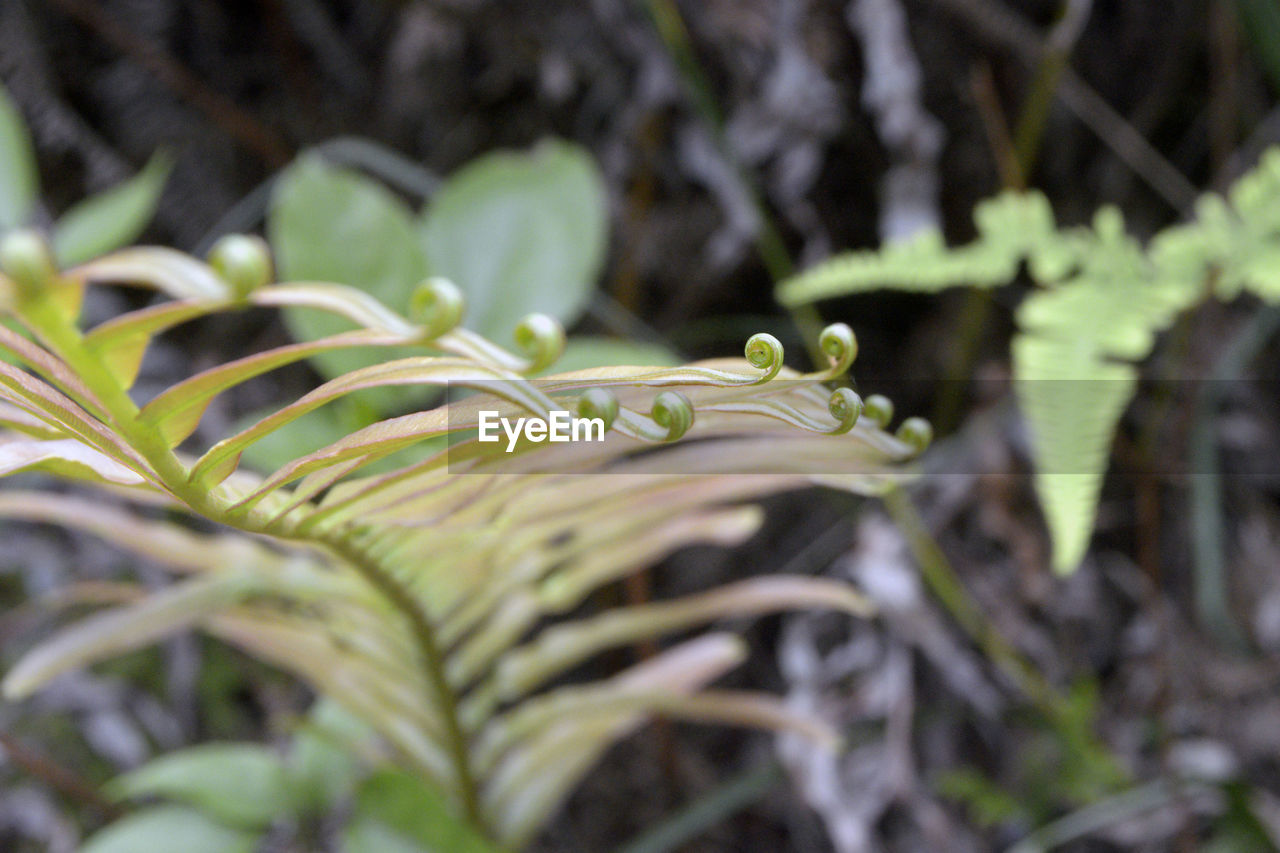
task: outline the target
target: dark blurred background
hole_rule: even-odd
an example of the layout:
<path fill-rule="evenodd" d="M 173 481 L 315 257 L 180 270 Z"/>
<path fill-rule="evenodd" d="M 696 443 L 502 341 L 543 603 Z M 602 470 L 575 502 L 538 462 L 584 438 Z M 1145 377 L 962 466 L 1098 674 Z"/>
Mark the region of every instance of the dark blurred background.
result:
<path fill-rule="evenodd" d="M 1117 204 L 1139 238 L 1190 215 L 1195 191 L 1223 188 L 1280 138 L 1278 5 L 1267 0 L 699 0 L 384 0 L 0 0 L 0 76 L 32 127 L 48 210 L 58 210 L 135 172 L 158 147 L 174 152 L 177 164 L 147 239 L 195 252 L 223 230 L 256 226 L 265 202 L 260 187 L 302 150 L 335 137 L 366 137 L 442 176 L 493 148 L 527 148 L 548 135 L 571 139 L 593 152 L 607 180 L 612 231 L 603 294 L 585 325 L 653 337 L 690 356 L 734 355 L 753 331 L 778 333 L 800 366 L 801 340 L 771 296 L 775 279 L 841 249 L 869 247 L 932 223 L 957 242 L 973 236 L 972 205 L 1007 186 L 1043 190 L 1062 223 L 1086 222 L 1101 203 Z M 940 425 L 962 452 L 983 454 L 994 474 L 918 494 L 927 521 L 994 627 L 1078 704 L 1081 729 L 1097 733 L 1138 785 L 1190 768 L 1219 778 L 1211 804 L 1169 797 L 1147 810 L 1122 811 L 1070 850 L 1271 850 L 1280 831 L 1280 514 L 1275 484 L 1227 483 L 1232 598 L 1253 651 L 1229 652 L 1198 625 L 1189 598 L 1185 484 L 1108 481 L 1095 550 L 1075 577 L 1056 581 L 1048 571 L 1046 538 L 1025 476 L 1026 464 L 992 401 L 977 393 Z M 783 564 L 812 572 L 840 562 L 865 584 L 906 588 L 903 615 L 849 639 L 864 657 L 840 678 L 842 700 L 859 709 L 860 778 L 849 782 L 846 814 L 815 814 L 803 805 L 802 782 L 769 788 L 688 849 L 998 850 L 1036 822 L 1106 799 L 1112 781 L 1066 728 L 1019 714 L 1016 691 L 918 584 L 903 547 L 872 510 L 853 526 L 847 500 L 777 500 L 767 534 L 734 554 L 686 553 L 654 575 L 658 593 Z M 263 737 L 275 712 L 305 703 L 301 689 L 232 653 L 188 637 L 53 690 L 8 723 L 36 738 L 36 748 L 98 780 L 161 749 L 196 740 Z M 768 737 L 663 728 L 619 747 L 542 842 L 546 849 L 604 850 L 635 836 L 768 751 Z M 882 294 L 823 303 L 823 318 L 850 322 L 861 339 L 860 372 L 902 379 L 953 375 L 958 367 L 998 385 L 1005 375 L 1017 286 L 999 294 L 974 334 L 963 291 L 928 297 Z M 12 761 L 0 770 L 0 844 L 64 850 L 90 814 Z M 57 586 L 71 560 L 91 575 L 125 571 L 118 556 L 39 528 L 5 533 L 3 564 L 24 586 Z M 1183 369 L 1201 376 L 1255 304 L 1205 305 L 1186 324 Z M 761 651 L 744 680 L 787 687 L 770 652 L 800 628 L 775 619 L 752 631 Z M 177 373 L 215 347 L 235 346 L 235 331 L 220 326 L 183 355 Z M 1274 412 L 1242 413 L 1237 428 L 1275 437 Z M 1011 153 L 1024 126 L 1036 150 L 1019 170 Z M 929 415 L 935 402 L 923 391 L 899 410 Z M 9 613 L 0 642 L 12 641 L 28 623 Z"/>

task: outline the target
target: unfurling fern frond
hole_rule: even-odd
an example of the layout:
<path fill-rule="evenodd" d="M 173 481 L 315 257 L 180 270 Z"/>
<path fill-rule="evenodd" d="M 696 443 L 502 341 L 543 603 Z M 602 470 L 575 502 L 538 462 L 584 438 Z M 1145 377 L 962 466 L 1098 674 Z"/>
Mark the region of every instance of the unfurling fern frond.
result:
<path fill-rule="evenodd" d="M 822 335 L 831 369 L 803 376 L 782 366 L 782 347 L 768 334 L 751 338 L 744 357 L 669 368 L 611 367 L 526 379 L 555 360 L 564 340 L 557 324 L 532 316 L 518 330 L 519 356 L 457 326 L 461 297 L 446 281 L 425 282 L 407 319 L 352 288 L 322 283 L 273 284 L 266 248 L 254 238 L 230 238 L 216 247 L 208 263 L 165 249 L 131 249 L 60 273 L 37 237 L 15 232 L 0 244 L 0 308 L 31 336 L 0 330 L 0 346 L 24 368 L 0 362 L 0 474 L 34 468 L 95 483 L 118 501 L 84 501 L 29 490 L 0 493 L 0 517 L 78 527 L 172 568 L 178 580 L 160 592 L 136 591 L 36 647 L 6 675 L 5 695 L 24 697 L 59 673 L 147 644 L 181 627 L 196 626 L 298 675 L 376 728 L 398 762 L 448 793 L 460 814 L 503 845 L 527 842 L 608 745 L 653 714 L 742 725 L 793 727 L 830 740 L 830 731 L 765 696 L 704 688 L 741 660 L 744 646 L 730 633 L 705 634 L 606 680 L 562 686 L 566 672 L 604 650 L 705 625 L 724 617 L 821 606 L 866 616 L 869 606 L 848 584 L 818 578 L 754 577 L 688 598 L 565 618 L 593 592 L 690 543 L 739 543 L 755 531 L 761 514 L 744 500 L 813 483 L 872 494 L 905 476 L 902 464 L 928 443 L 928 426 L 909 418 L 896 436 L 883 431 L 889 407 L 875 400 L 866 419 L 857 394 L 821 384 L 848 369 L 857 348 L 851 330 L 837 324 Z M 318 309 L 343 319 L 352 330 L 242 357 L 192 376 L 140 406 L 128 394 L 151 339 L 201 316 L 251 307 Z M 379 421 L 262 477 L 237 467 L 243 449 L 318 407 L 362 389 L 450 385 L 472 390 L 444 406 Z M 355 347 L 421 351 L 338 376 L 210 447 L 191 450 L 189 440 L 214 397 L 254 377 L 319 353 Z M 485 409 L 524 416 L 564 409 L 603 421 L 608 432 L 599 443 L 482 443 L 476 429 Z M 169 298 L 82 332 L 76 322 L 85 288 L 107 283 L 145 287 Z M 436 438 L 448 444 L 383 473 L 362 474 L 366 466 Z M 207 535 L 147 510 L 217 521 L 223 531 Z"/>
<path fill-rule="evenodd" d="M 780 285 L 777 296 L 787 306 L 836 296 L 882 289 L 935 292 L 954 286 L 993 287 L 1013 281 L 1024 261 L 1033 280 L 1044 287 L 1028 296 L 1017 311 L 1018 333 L 1011 346 L 1017 394 L 1032 434 L 1037 491 L 1054 539 L 1054 566 L 1063 573 L 1075 569 L 1086 551 L 1114 431 L 1136 389 L 1136 363 L 1151 353 L 1157 332 L 1167 327 L 1179 313 L 1210 295 L 1226 301 L 1248 291 L 1271 303 L 1280 299 L 1280 150 L 1272 150 L 1223 197 L 1207 193 L 1198 201 L 1195 221 L 1163 230 L 1144 248 L 1126 234 L 1120 212 L 1108 206 L 1098 210 L 1091 227 L 1056 228 L 1047 200 L 1040 193 L 1005 193 L 976 207 L 977 240 L 967 246 L 947 248 L 937 233 L 875 251 L 841 254 Z"/>

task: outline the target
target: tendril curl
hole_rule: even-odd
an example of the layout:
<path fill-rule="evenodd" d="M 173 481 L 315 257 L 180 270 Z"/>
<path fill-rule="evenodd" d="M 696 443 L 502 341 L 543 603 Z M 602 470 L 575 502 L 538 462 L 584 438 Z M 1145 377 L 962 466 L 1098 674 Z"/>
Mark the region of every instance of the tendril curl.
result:
<path fill-rule="evenodd" d="M 423 340 L 433 340 L 451 331 L 460 324 L 465 308 L 465 300 L 459 288 L 451 281 L 442 277 L 432 277 L 419 284 L 412 295 L 410 303 L 410 319 L 423 327 Z"/>
<path fill-rule="evenodd" d="M 651 410 L 651 418 L 659 426 L 666 429 L 665 441 L 674 441 L 682 437 L 692 425 L 694 417 L 694 408 L 686 397 L 678 392 L 668 390 L 660 393 L 655 397 Z"/>
<path fill-rule="evenodd" d="M 515 341 L 520 350 L 529 360 L 529 365 L 524 372 L 532 373 L 542 370 L 554 363 L 563 353 L 566 341 L 564 329 L 559 322 L 547 315 L 539 313 L 535 313 L 526 316 L 515 329 Z"/>
<path fill-rule="evenodd" d="M 780 341 L 773 335 L 761 332 L 754 335 L 747 341 L 744 350 L 744 355 L 747 361 L 754 367 L 763 371 L 763 375 L 754 380 L 758 384 L 763 384 L 777 376 L 783 366 L 784 360 L 784 348 Z"/>

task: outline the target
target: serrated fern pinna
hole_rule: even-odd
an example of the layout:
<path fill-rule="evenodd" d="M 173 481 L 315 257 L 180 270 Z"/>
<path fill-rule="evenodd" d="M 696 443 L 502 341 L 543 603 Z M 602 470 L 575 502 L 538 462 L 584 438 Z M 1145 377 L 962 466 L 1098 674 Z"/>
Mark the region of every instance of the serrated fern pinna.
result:
<path fill-rule="evenodd" d="M 1015 313 L 1019 330 L 1011 346 L 1017 394 L 1031 432 L 1037 491 L 1053 537 L 1053 564 L 1060 573 L 1077 567 L 1088 545 L 1113 433 L 1137 387 L 1136 363 L 1151 353 L 1156 335 L 1181 312 L 1209 296 L 1228 301 L 1247 291 L 1269 302 L 1280 300 L 1280 150 L 1271 150 L 1254 170 L 1238 180 L 1225 197 L 1208 193 L 1199 200 L 1194 221 L 1166 228 L 1144 247 L 1126 233 L 1120 212 L 1111 206 L 1099 209 L 1091 227 L 1057 227 L 1047 199 L 1037 192 L 1007 192 L 976 206 L 977 240 L 951 249 L 935 231 L 878 251 L 856 251 L 837 256 L 779 285 L 778 298 L 789 307 L 847 294 L 887 289 L 930 293 L 957 286 L 992 288 L 1015 280 L 1023 263 L 1039 288 L 1023 301 Z"/>

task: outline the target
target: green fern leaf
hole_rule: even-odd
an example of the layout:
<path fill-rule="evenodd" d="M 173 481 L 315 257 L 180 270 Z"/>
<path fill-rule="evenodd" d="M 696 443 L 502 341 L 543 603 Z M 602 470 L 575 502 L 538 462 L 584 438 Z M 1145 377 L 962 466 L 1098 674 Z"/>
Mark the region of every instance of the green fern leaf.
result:
<path fill-rule="evenodd" d="M 557 323 L 535 314 L 519 324 L 515 354 L 454 325 L 461 313 L 455 287 L 429 281 L 408 319 L 353 288 L 316 282 L 253 287 L 268 264 L 255 241 L 242 241 L 212 266 L 170 251 L 134 249 L 55 275 L 51 264 L 29 263 L 32 245 L 26 237 L 1 252 L 4 307 L 42 343 L 0 332 L 0 346 L 27 369 L 0 363 L 0 474 L 36 465 L 96 481 L 141 512 L 44 493 L 0 494 L 0 518 L 53 522 L 83 529 L 172 567 L 176 580 L 158 593 L 121 588 L 107 607 L 35 647 L 4 679 L 6 695 L 23 697 L 57 674 L 145 644 L 181 628 L 198 627 L 300 677 L 378 732 L 399 765 L 434 790 L 462 821 L 504 846 L 527 843 L 610 743 L 656 713 L 690 720 L 793 729 L 834 742 L 826 728 L 765 698 L 703 688 L 742 660 L 742 642 L 723 633 L 697 637 L 622 673 L 554 687 L 571 670 L 616 645 L 688 631 L 722 618 L 820 606 L 865 617 L 867 602 L 844 583 L 812 578 L 755 578 L 695 596 L 583 617 L 573 615 L 592 593 L 687 545 L 740 543 L 758 528 L 762 514 L 746 502 L 769 493 L 819 484 L 872 495 L 903 479 L 924 435 L 910 419 L 896 436 L 885 431 L 852 391 L 821 384 L 848 369 L 858 347 L 850 329 L 836 324 L 821 336 L 830 369 L 806 375 L 784 368 L 782 346 L 770 335 L 753 336 L 741 357 L 676 366 L 592 367 L 529 380 L 562 352 L 565 338 Z M 309 308 L 357 327 L 335 336 L 249 355 L 181 381 L 139 409 L 126 392 L 153 336 L 202 315 L 248 307 Z M 352 392 L 448 385 L 474 392 L 449 404 L 386 419 L 295 457 L 265 477 L 238 467 L 244 448 Z M 176 451 L 218 396 L 271 369 L 354 344 L 391 357 L 340 375 L 194 455 Z M 560 407 L 601 419 L 608 431 L 598 444 L 484 443 L 477 434 L 480 411 L 543 416 Z M 107 283 L 146 286 L 178 301 L 125 314 L 83 335 L 64 309 L 83 288 Z M 145 515 L 155 505 L 176 517 L 205 518 L 235 530 L 211 538 Z M 449 446 L 378 474 L 370 467 L 403 450 L 441 441 Z"/>
<path fill-rule="evenodd" d="M 1209 193 L 1200 199 L 1193 222 L 1165 229 L 1145 248 L 1126 234 L 1122 217 L 1115 208 L 1101 207 L 1089 228 L 1056 228 L 1047 202 L 1040 193 L 1004 193 L 975 207 L 978 238 L 968 245 L 949 249 L 935 233 L 905 244 L 838 256 L 779 285 L 777 296 L 784 304 L 797 305 L 825 298 L 880 289 L 933 292 L 956 286 L 993 287 L 1013 280 L 1023 262 L 1040 288 L 1028 296 L 1016 312 L 1019 329 L 1011 348 L 1018 398 L 1031 433 L 1037 492 L 1053 538 L 1053 565 L 1058 572 L 1071 572 L 1085 555 L 1113 434 L 1137 386 L 1134 365 L 1151 354 L 1157 333 L 1170 325 L 1179 314 L 1210 295 L 1226 301 L 1248 291 L 1272 303 L 1280 299 L 1280 148 L 1265 154 L 1258 166 L 1234 184 L 1226 199 Z"/>

